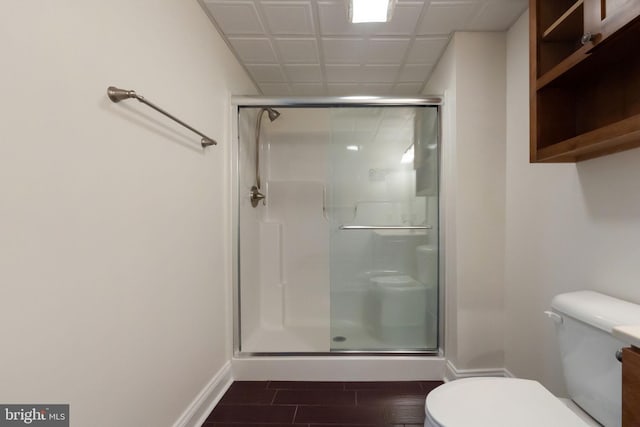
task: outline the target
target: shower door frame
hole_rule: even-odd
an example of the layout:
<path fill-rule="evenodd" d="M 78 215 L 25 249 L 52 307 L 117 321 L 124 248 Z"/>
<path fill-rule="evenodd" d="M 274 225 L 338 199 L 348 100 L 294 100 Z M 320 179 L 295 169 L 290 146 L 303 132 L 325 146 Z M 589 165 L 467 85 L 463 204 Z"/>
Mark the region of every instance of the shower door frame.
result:
<path fill-rule="evenodd" d="M 441 202 L 442 180 L 442 126 L 443 100 L 441 96 L 395 97 L 373 96 L 307 97 L 235 96 L 231 96 L 232 116 L 231 114 L 232 144 L 230 153 L 231 159 L 231 185 L 232 251 L 232 316 L 231 320 L 233 325 L 232 346 L 233 357 L 307 356 L 311 357 L 378 356 L 444 356 L 444 324 L 445 318 L 444 295 L 444 258 L 442 233 L 443 229 L 443 206 Z M 241 108 L 260 108 L 264 107 L 275 108 L 283 107 L 296 108 L 334 108 L 357 107 L 413 107 L 437 107 L 438 127 L 438 184 L 438 263 L 439 267 L 438 280 L 438 319 L 437 338 L 438 348 L 434 350 L 409 350 L 405 349 L 372 351 L 350 350 L 338 350 L 327 352 L 241 352 L 241 325 L 240 266 L 240 182 L 239 145 L 239 113 Z"/>

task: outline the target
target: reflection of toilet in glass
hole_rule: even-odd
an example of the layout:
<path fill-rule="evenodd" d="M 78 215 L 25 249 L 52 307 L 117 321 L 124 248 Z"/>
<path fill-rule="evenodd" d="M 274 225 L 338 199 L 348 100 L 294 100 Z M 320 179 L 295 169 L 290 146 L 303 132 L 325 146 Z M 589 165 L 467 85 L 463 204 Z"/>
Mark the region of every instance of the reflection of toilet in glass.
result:
<path fill-rule="evenodd" d="M 438 272 L 438 251 L 436 245 L 421 245 L 416 248 L 417 280 L 430 288 L 434 288 L 437 286 Z"/>
<path fill-rule="evenodd" d="M 417 241 L 410 236 L 377 235 L 374 244 L 374 258 L 377 267 L 382 267 L 390 273 L 370 277 L 370 291 L 371 311 L 369 321 L 369 330 L 377 338 L 389 344 L 409 346 L 424 342 L 428 334 L 436 326 L 437 310 L 437 247 L 428 245 L 416 245 Z M 416 254 L 411 257 L 416 261 L 413 266 L 395 265 L 394 261 L 399 253 L 412 251 Z M 402 274 L 411 271 L 417 279 L 408 274 Z M 404 261 L 409 257 L 403 256 Z"/>
<path fill-rule="evenodd" d="M 384 342 L 398 344 L 420 342 L 424 340 L 426 323 L 427 289 L 425 285 L 406 275 L 395 275 L 374 277 L 370 279 L 372 284 L 374 318 L 373 319 L 373 333 Z"/>

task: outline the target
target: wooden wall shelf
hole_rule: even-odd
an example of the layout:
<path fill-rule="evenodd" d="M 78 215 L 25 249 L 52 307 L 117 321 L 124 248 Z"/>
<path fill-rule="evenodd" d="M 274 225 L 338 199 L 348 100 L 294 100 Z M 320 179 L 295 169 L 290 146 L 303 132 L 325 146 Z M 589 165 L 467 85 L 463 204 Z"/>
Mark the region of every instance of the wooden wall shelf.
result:
<path fill-rule="evenodd" d="M 583 11 L 584 0 L 579 0 L 571 7 L 543 32 L 542 40 L 546 42 L 561 41 L 571 41 L 579 39 L 582 35 L 582 29 L 584 12 Z"/>
<path fill-rule="evenodd" d="M 622 2 L 610 0 L 530 0 L 530 69 L 531 135 L 530 162 L 576 162 L 640 146 L 640 48 L 640 9 L 637 2 Z"/>
<path fill-rule="evenodd" d="M 583 46 L 568 56 L 555 66 L 538 78 L 536 82 L 536 89 L 540 90 L 562 76 L 568 71 L 577 65 L 588 57 L 589 46 Z"/>
<path fill-rule="evenodd" d="M 614 123 L 560 142 L 539 150 L 538 153 L 538 161 L 543 162 L 576 162 L 632 148 L 639 145 L 631 146 L 626 145 L 636 143 L 640 137 L 640 114 L 630 118 Z"/>

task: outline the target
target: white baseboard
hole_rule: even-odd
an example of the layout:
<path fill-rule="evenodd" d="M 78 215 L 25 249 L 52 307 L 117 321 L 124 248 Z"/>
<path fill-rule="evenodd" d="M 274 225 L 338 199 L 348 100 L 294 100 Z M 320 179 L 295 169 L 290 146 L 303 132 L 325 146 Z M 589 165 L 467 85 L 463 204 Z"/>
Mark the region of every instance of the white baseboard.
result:
<path fill-rule="evenodd" d="M 449 359 L 446 363 L 444 381 L 446 382 L 462 378 L 477 377 L 515 377 L 510 371 L 505 368 L 477 369 L 457 369 L 453 363 Z"/>
<path fill-rule="evenodd" d="M 505 377 L 510 378 L 516 378 L 516 376 L 506 368 L 504 368 Z"/>
<path fill-rule="evenodd" d="M 200 427 L 233 382 L 231 367 L 230 362 L 227 362 L 214 376 L 202 390 L 174 424 L 173 427 Z"/>

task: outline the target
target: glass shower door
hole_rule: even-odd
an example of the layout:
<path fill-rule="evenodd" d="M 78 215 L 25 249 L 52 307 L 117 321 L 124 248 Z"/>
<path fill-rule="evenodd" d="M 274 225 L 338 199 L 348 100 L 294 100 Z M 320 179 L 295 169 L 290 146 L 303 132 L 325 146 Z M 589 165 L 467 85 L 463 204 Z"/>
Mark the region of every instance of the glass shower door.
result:
<path fill-rule="evenodd" d="M 332 108 L 330 114 L 331 137 L 328 152 L 326 211 L 329 222 L 330 306 L 331 351 L 435 351 L 438 347 L 438 114 L 437 107 L 359 107 L 355 108 Z"/>

